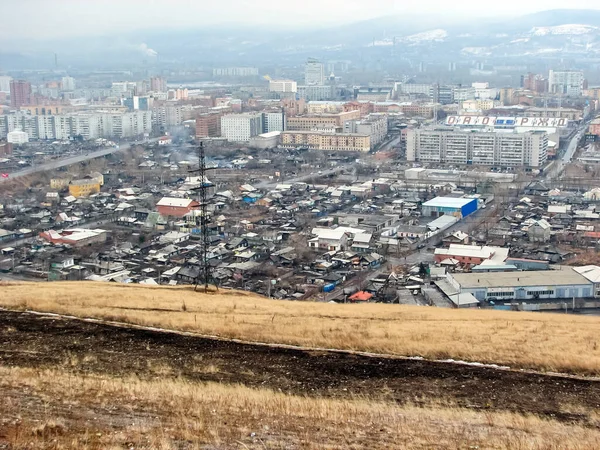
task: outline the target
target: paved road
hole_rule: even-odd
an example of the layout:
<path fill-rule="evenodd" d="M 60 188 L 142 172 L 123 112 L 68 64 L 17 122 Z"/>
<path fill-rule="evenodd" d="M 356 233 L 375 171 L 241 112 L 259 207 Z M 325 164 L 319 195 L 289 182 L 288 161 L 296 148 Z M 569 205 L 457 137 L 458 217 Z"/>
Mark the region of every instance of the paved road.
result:
<path fill-rule="evenodd" d="M 578 146 L 578 144 L 585 132 L 589 124 L 589 120 L 582 124 L 577 132 L 571 140 L 562 158 L 555 161 L 550 168 L 545 173 L 544 178 L 551 181 L 552 180 L 558 179 L 568 164 L 570 163 L 574 156 Z"/>
<path fill-rule="evenodd" d="M 259 182 L 254 185 L 257 189 L 271 189 L 275 188 L 279 184 L 291 184 L 301 182 L 305 182 L 317 177 L 322 177 L 339 173 L 343 171 L 352 167 L 356 163 L 347 163 L 349 164 L 340 165 L 334 168 L 317 172 L 313 172 L 295 177 L 282 180 L 281 181 L 265 180 Z"/>
<path fill-rule="evenodd" d="M 129 149 L 133 144 L 125 143 L 116 148 L 112 147 L 82 154 L 51 161 L 38 165 L 26 168 L 22 170 L 10 173 L 9 178 L 0 178 L 0 183 L 9 181 L 13 179 L 29 175 L 40 172 L 51 170 L 96 158 L 101 157 L 117 152 Z M 154 138 L 144 142 L 147 144 L 155 142 L 159 139 L 158 138 Z"/>

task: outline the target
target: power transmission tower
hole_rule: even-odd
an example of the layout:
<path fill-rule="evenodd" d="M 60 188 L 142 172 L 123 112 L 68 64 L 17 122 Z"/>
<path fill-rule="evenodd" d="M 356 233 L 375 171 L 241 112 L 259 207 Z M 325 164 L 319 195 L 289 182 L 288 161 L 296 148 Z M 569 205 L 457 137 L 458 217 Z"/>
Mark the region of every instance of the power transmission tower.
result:
<path fill-rule="evenodd" d="M 205 173 L 213 168 L 206 168 L 205 154 L 203 142 L 199 142 L 199 148 L 198 159 L 199 169 L 189 171 L 197 174 L 200 180 L 200 186 L 194 189 L 198 195 L 198 202 L 200 206 L 200 217 L 196 216 L 196 226 L 200 228 L 201 236 L 200 265 L 200 275 L 196 280 L 194 291 L 198 288 L 201 278 L 204 283 L 204 293 L 208 292 L 208 288 L 209 282 L 212 276 L 208 258 L 208 253 L 210 245 L 208 223 L 209 225 L 208 214 L 208 202 L 207 204 L 208 190 L 212 185 L 208 180 Z"/>

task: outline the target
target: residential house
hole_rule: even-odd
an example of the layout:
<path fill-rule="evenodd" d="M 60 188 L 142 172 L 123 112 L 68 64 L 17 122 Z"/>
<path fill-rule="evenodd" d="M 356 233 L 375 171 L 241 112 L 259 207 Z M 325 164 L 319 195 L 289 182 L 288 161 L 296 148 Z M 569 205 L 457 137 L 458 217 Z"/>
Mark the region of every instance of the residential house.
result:
<path fill-rule="evenodd" d="M 447 245 L 452 244 L 459 244 L 466 245 L 470 243 L 470 236 L 464 232 L 459 230 L 443 238 L 442 242 Z"/>
<path fill-rule="evenodd" d="M 317 228 L 313 229 L 313 233 L 317 236 L 308 241 L 309 248 L 331 251 L 338 251 L 348 249 L 348 241 L 350 238 L 350 234 L 343 227 L 335 229 Z"/>
<path fill-rule="evenodd" d="M 527 231 L 528 238 L 530 242 L 548 242 L 550 239 L 552 231 L 551 226 L 546 220 L 543 219 L 536 221 L 531 225 L 530 225 Z"/>
<path fill-rule="evenodd" d="M 366 253 L 371 251 L 371 244 L 374 236 L 370 233 L 358 233 L 353 236 L 351 247 L 351 251 L 358 253 Z"/>
<path fill-rule="evenodd" d="M 163 197 L 156 205 L 157 210 L 163 217 L 183 217 L 191 211 L 199 208 L 200 204 L 196 201 L 191 199 L 185 198 Z"/>

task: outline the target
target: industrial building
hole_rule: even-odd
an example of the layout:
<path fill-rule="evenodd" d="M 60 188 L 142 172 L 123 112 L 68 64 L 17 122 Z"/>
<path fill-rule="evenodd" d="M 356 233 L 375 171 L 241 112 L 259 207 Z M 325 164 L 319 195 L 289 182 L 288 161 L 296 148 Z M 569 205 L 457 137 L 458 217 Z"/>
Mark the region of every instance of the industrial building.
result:
<path fill-rule="evenodd" d="M 446 294 L 472 294 L 478 301 L 497 302 L 518 301 L 552 299 L 573 299 L 590 298 L 594 296 L 593 283 L 584 276 L 571 267 L 562 267 L 558 270 L 546 271 L 520 271 L 488 273 L 456 273 L 447 275 L 447 280 L 450 288 L 445 288 Z"/>
<path fill-rule="evenodd" d="M 448 163 L 465 165 L 469 164 L 508 167 L 530 167 L 535 168 L 543 166 L 547 159 L 548 149 L 548 134 L 543 131 L 530 131 L 525 133 L 507 132 L 479 131 L 472 130 L 464 131 L 459 129 L 444 127 L 445 128 L 412 129 L 407 132 L 407 143 L 406 153 L 408 161 L 417 161 L 427 163 Z"/>
<path fill-rule="evenodd" d="M 422 204 L 422 214 L 426 217 L 439 217 L 443 215 L 451 215 L 460 218 L 466 217 L 474 212 L 478 209 L 478 200 L 474 198 L 437 197 Z"/>

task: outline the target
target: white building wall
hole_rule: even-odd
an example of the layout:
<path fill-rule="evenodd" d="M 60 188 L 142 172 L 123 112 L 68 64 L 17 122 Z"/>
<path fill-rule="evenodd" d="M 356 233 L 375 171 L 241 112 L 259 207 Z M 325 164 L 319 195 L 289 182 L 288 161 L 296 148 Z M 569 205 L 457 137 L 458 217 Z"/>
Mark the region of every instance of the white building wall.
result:
<path fill-rule="evenodd" d="M 426 163 L 445 163 L 466 164 L 470 162 L 477 165 L 499 165 L 509 167 L 519 167 L 523 166 L 540 167 L 547 161 L 548 135 L 544 132 L 512 133 L 478 132 L 466 132 L 435 129 L 431 130 L 408 130 L 407 135 L 407 147 L 406 152 L 408 161 L 420 161 Z"/>
<path fill-rule="evenodd" d="M 226 115 L 221 118 L 221 134 L 228 140 L 234 142 L 248 142 L 252 137 L 262 133 L 262 114 L 258 113 L 256 114 L 234 114 Z"/>

